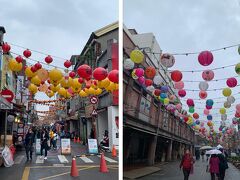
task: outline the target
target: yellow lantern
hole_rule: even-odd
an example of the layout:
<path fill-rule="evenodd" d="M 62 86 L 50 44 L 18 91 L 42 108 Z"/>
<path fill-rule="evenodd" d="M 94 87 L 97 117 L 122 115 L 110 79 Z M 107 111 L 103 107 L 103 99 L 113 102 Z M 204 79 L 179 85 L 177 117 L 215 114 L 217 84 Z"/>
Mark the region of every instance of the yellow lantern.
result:
<path fill-rule="evenodd" d="M 55 85 L 53 86 L 58 86 L 60 82 L 60 80 L 55 80 L 57 81 L 50 80 L 50 84 Z"/>
<path fill-rule="evenodd" d="M 51 84 L 50 86 L 50 90 L 54 92 L 56 92 L 60 89 L 60 85 L 55 86 Z"/>
<path fill-rule="evenodd" d="M 67 88 L 69 88 L 72 84 L 72 78 L 70 77 L 63 77 L 60 82 L 62 87 Z"/>
<path fill-rule="evenodd" d="M 53 69 L 49 72 L 49 76 L 50 80 L 54 81 L 54 82 L 58 81 L 62 79 L 63 75 L 61 71 L 55 68 Z"/>
<path fill-rule="evenodd" d="M 50 91 L 47 92 L 47 96 L 50 98 L 54 96 L 54 92 L 50 90 Z"/>
<path fill-rule="evenodd" d="M 225 97 L 226 97 L 230 96 L 232 92 L 230 88 L 224 88 L 222 92 Z"/>
<path fill-rule="evenodd" d="M 138 50 L 133 50 L 130 54 L 130 58 L 134 63 L 138 63 L 136 64 L 142 63 L 142 62 L 144 58 L 144 53 L 143 55 L 142 51 Z"/>
<path fill-rule="evenodd" d="M 31 83 L 33 83 L 35 85 L 39 86 L 41 84 L 41 80 L 37 75 L 35 76 L 31 79 Z"/>
<path fill-rule="evenodd" d="M 109 86 L 110 82 L 111 81 L 107 78 L 106 78 L 103 80 L 98 82 L 98 87 L 101 88 L 105 88 Z"/>
<path fill-rule="evenodd" d="M 80 89 L 82 85 L 79 83 L 78 78 L 74 78 L 72 81 L 72 87 L 75 89 Z"/>
<path fill-rule="evenodd" d="M 102 93 L 102 89 L 98 88 L 95 90 L 95 95 L 100 95 Z"/>
<path fill-rule="evenodd" d="M 39 89 L 40 92 L 46 92 L 48 90 L 48 86 L 44 83 L 45 84 L 40 84 Z"/>
<path fill-rule="evenodd" d="M 81 90 L 79 94 L 80 97 L 87 97 L 88 95 L 85 91 Z"/>
<path fill-rule="evenodd" d="M 18 63 L 15 59 L 11 59 L 10 61 L 9 59 L 8 68 L 12 71 L 18 72 L 22 70 L 22 63 Z"/>
<path fill-rule="evenodd" d="M 219 112 L 221 113 L 219 114 L 225 114 L 226 113 L 226 109 L 224 108 L 220 108 Z"/>
<path fill-rule="evenodd" d="M 108 85 L 105 89 L 110 92 L 114 91 L 115 89 L 116 91 L 116 84 L 112 82 L 110 82 L 109 87 Z"/>
<path fill-rule="evenodd" d="M 165 98 L 164 101 L 164 105 L 168 105 L 170 100 L 168 99 L 170 98 Z"/>
<path fill-rule="evenodd" d="M 35 76 L 36 73 L 33 73 L 31 69 L 31 67 L 27 67 L 25 70 L 25 75 L 29 78 L 33 78 L 31 77 Z"/>
<path fill-rule="evenodd" d="M 75 93 L 79 93 L 81 89 L 82 88 L 76 88 L 72 87 L 73 92 Z"/>
<path fill-rule="evenodd" d="M 87 88 L 88 94 L 94 95 L 95 91 L 95 89 L 91 87 L 88 89 Z"/>
<path fill-rule="evenodd" d="M 58 94 L 65 97 L 67 93 L 66 89 L 62 87 L 58 90 Z"/>
<path fill-rule="evenodd" d="M 20 72 L 21 71 L 23 66 L 22 63 L 18 63 L 17 61 L 15 68 L 15 72 Z"/>
<path fill-rule="evenodd" d="M 72 95 L 68 92 L 67 91 L 66 97 L 67 99 L 71 98 Z"/>
<path fill-rule="evenodd" d="M 119 88 L 119 84 L 115 83 L 115 88 L 116 86 L 115 90 L 118 90 Z"/>
<path fill-rule="evenodd" d="M 36 85 L 32 84 L 31 83 L 28 87 L 29 91 L 33 94 L 37 93 L 38 89 Z"/>
<path fill-rule="evenodd" d="M 48 71 L 43 68 L 42 68 L 40 69 L 36 72 L 36 73 L 41 80 L 42 81 L 46 81 L 47 80 L 49 76 L 48 75 Z"/>

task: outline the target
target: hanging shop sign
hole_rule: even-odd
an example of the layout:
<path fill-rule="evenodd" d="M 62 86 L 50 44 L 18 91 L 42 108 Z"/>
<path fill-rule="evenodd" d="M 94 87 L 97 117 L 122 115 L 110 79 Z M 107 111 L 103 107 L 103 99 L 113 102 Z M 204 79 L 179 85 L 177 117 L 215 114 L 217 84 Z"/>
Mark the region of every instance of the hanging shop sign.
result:
<path fill-rule="evenodd" d="M 97 154 L 98 152 L 97 140 L 95 139 L 88 139 L 88 150 L 90 154 Z"/>
<path fill-rule="evenodd" d="M 61 153 L 64 154 L 71 154 L 71 152 L 70 139 L 61 139 Z"/>

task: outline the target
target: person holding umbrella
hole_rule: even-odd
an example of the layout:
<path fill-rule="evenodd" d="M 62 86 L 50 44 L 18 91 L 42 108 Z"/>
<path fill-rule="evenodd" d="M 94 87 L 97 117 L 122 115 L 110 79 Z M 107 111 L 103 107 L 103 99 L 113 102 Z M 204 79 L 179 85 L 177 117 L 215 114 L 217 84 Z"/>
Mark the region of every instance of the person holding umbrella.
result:
<path fill-rule="evenodd" d="M 220 160 L 219 167 L 219 176 L 220 180 L 224 180 L 225 176 L 225 172 L 227 168 L 228 170 L 228 166 L 227 159 L 224 155 L 223 153 L 219 154 L 218 153 L 219 162 Z M 219 151 L 223 152 L 223 149 L 222 148 L 218 150 L 221 150 Z"/>

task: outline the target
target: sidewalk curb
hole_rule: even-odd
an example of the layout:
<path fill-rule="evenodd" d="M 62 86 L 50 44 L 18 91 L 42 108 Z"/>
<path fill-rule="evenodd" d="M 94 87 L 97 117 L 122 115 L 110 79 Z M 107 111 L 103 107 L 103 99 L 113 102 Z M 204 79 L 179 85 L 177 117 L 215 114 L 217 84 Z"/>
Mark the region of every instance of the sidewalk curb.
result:
<path fill-rule="evenodd" d="M 154 166 L 148 166 L 148 167 L 136 169 L 134 170 L 124 172 L 123 175 L 124 178 L 129 179 L 136 179 L 150 175 L 162 170 L 161 168 Z M 144 173 L 141 173 L 143 174 L 137 172 L 137 171 L 141 171 L 141 169 L 148 169 L 146 168 L 151 169 L 149 168 L 154 169 L 148 172 Z M 131 176 L 131 172 L 134 174 L 134 171 L 136 171 L 135 174 L 136 175 L 132 175 Z M 125 174 L 128 173 L 128 175 Z"/>

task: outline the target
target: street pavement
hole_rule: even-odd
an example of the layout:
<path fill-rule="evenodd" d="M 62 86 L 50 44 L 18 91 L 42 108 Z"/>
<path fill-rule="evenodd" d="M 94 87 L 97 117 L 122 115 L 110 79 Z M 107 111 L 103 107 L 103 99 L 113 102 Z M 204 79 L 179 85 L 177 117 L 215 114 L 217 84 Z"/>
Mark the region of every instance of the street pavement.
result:
<path fill-rule="evenodd" d="M 59 147 L 57 151 L 51 150 L 49 151 L 47 160 L 43 160 L 39 155 L 33 155 L 33 159 L 31 161 L 27 161 L 25 154 L 25 151 L 21 151 L 16 154 L 14 158 L 15 163 L 12 167 L 8 168 L 4 167 L 0 167 L 0 179 L 9 180 L 43 180 L 47 179 L 56 180 L 54 179 L 61 180 L 79 179 L 88 180 L 96 179 L 101 180 L 113 180 L 118 179 L 118 158 L 111 157 L 111 153 L 104 153 L 109 173 L 103 173 L 99 172 L 100 156 L 96 155 L 88 155 L 86 146 L 85 146 L 71 142 L 72 151 L 72 155 L 61 155 L 61 150 Z M 77 167 L 79 171 L 79 177 L 74 178 L 70 176 L 72 159 L 72 156 L 76 155 L 80 155 L 80 157 L 76 157 L 76 161 Z M 87 154 L 87 156 L 83 155 Z"/>
<path fill-rule="evenodd" d="M 183 172 L 180 170 L 179 165 L 180 162 L 170 162 L 161 167 L 161 170 L 157 172 L 141 178 L 138 179 L 140 180 L 183 180 Z M 194 164 L 194 173 L 190 175 L 190 176 L 189 180 L 211 180 L 210 173 L 207 173 L 206 171 L 206 167 L 207 163 L 200 160 Z M 239 180 L 240 178 L 240 170 L 239 170 L 236 168 L 230 163 L 229 164 L 229 169 L 226 170 L 226 173 L 225 180 Z"/>

